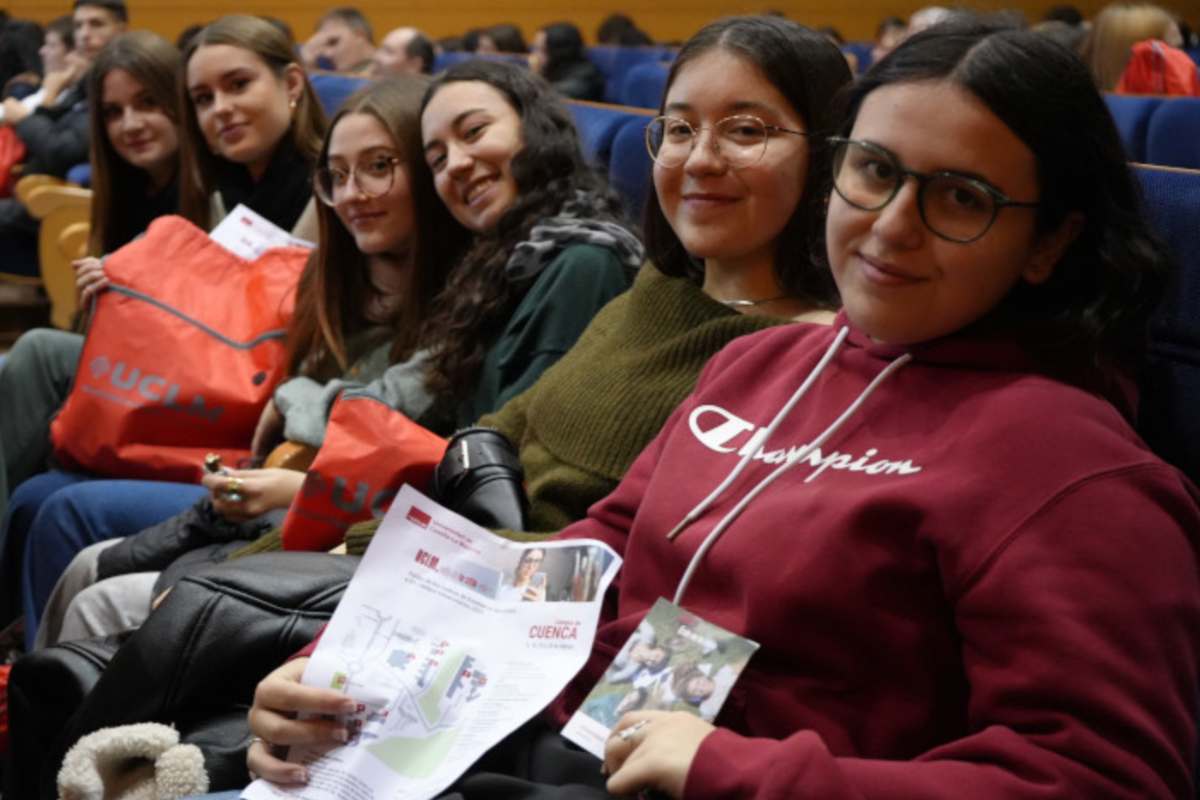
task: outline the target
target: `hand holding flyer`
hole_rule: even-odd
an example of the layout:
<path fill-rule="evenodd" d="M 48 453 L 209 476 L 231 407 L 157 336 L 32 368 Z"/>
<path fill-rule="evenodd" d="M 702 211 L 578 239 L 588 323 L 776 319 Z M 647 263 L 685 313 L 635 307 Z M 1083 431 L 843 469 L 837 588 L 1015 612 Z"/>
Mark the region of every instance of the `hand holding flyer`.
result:
<path fill-rule="evenodd" d="M 250 800 L 285 798 L 328 800 L 342 796 L 422 799 L 436 796 L 489 749 L 547 705 L 583 665 L 590 653 L 604 593 L 619 568 L 621 559 L 603 543 L 585 540 L 523 544 L 504 540 L 434 503 L 407 485 L 395 498 L 305 671 L 304 683 L 342 690 L 358 703 L 348 722 L 350 742 L 324 753 L 293 748 L 288 759 L 308 766 L 309 784 L 285 787 L 258 780 L 242 795 Z"/>
<path fill-rule="evenodd" d="M 563 729 L 562 735 L 603 760 L 606 740 L 623 715 L 632 711 L 688 711 L 711 723 L 723 704 L 736 680 L 758 647 L 757 643 L 736 635 L 702 619 L 661 597 L 621 649 L 604 675 Z"/>

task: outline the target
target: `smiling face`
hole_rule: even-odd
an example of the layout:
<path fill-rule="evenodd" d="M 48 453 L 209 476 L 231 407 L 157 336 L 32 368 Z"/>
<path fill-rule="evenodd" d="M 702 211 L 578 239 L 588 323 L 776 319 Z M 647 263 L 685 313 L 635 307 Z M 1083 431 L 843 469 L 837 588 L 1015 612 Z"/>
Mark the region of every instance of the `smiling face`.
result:
<path fill-rule="evenodd" d="M 144 86 L 128 72 L 122 69 L 112 69 L 104 76 L 101 103 L 101 112 L 108 138 L 119 157 L 136 167 L 148 171 L 155 186 L 162 188 L 174 174 L 179 144 L 176 125 Z"/>
<path fill-rule="evenodd" d="M 279 142 L 289 129 L 292 121 L 292 104 L 298 101 L 303 90 L 304 76 L 297 64 L 288 65 L 282 75 L 277 75 L 264 60 L 250 50 L 225 44 L 199 46 L 187 64 L 187 90 L 195 111 L 197 122 L 209 147 L 214 154 L 246 166 L 255 177 L 261 177 Z"/>
<path fill-rule="evenodd" d="M 1069 241 L 1058 235 L 1039 237 L 1035 230 L 1035 208 L 1002 208 L 989 230 L 977 240 L 963 245 L 936 237 L 923 223 L 918 210 L 916 182 L 909 178 L 889 204 L 877 211 L 864 211 L 849 205 L 835 192 L 831 198 L 827 226 L 829 258 L 845 309 L 852 321 L 874 339 L 894 344 L 912 344 L 953 333 L 991 312 L 1020 280 L 1035 284 L 1046 281 Z M 1026 145 L 976 97 L 951 82 L 934 81 L 886 85 L 870 93 L 862 104 L 850 136 L 888 148 L 906 168 L 920 172 L 954 171 L 983 179 L 1016 201 L 1038 201 L 1039 195 L 1036 158 Z"/>
<path fill-rule="evenodd" d="M 390 173 L 390 188 L 382 194 L 371 196 L 360 190 L 355 180 L 350 180 L 334 194 L 334 209 L 341 222 L 352 235 L 359 250 L 366 255 L 401 254 L 410 249 L 415 229 L 410 179 L 395 141 L 377 117 L 367 113 L 353 113 L 340 118 L 330 135 L 327 167 L 348 174 L 352 168 L 359 181 L 370 182 L 377 180 L 379 175 Z"/>
<path fill-rule="evenodd" d="M 514 581 L 514 585 L 522 585 L 528 582 L 544 561 L 545 551 L 535 548 L 525 551 L 522 555 L 515 570 Z"/>
<path fill-rule="evenodd" d="M 734 170 L 713 147 L 711 126 L 732 115 L 754 115 L 770 126 L 805 131 L 805 124 L 778 89 L 751 62 L 720 48 L 700 55 L 680 69 L 668 91 L 663 114 L 682 119 L 694 128 L 704 128 L 685 162 L 672 168 L 654 164 L 653 179 L 661 210 L 686 250 L 694 256 L 731 267 L 773 264 L 776 241 L 801 199 L 807 172 L 808 149 L 805 137 L 784 133 L 771 134 L 761 160 Z"/>
<path fill-rule="evenodd" d="M 491 230 L 518 198 L 518 187 L 511 171 L 512 158 L 524 147 L 519 116 L 500 91 L 486 83 L 478 81 L 459 81 L 443 85 L 428 103 L 421 120 L 425 156 L 434 177 L 436 191 L 453 216 L 465 227 L 476 233 Z"/>

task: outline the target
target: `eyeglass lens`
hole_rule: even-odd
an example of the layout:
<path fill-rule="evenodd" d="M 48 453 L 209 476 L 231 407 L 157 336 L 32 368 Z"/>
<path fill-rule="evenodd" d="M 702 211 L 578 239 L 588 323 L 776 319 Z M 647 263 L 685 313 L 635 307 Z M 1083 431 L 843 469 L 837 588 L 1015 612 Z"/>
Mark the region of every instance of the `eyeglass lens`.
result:
<path fill-rule="evenodd" d="M 923 178 L 918 194 L 919 209 L 924 223 L 936 234 L 952 241 L 967 242 L 978 238 L 987 231 L 996 215 L 996 201 L 981 184 L 966 177 L 936 173 Z M 839 142 L 834 153 L 834 185 L 839 195 L 849 203 L 865 210 L 877 210 L 883 208 L 899 193 L 906 174 L 890 152 L 861 142 Z"/>
<path fill-rule="evenodd" d="M 336 167 L 323 167 L 318 172 L 315 186 L 318 196 L 323 202 L 332 205 L 345 195 L 352 182 L 360 192 L 368 197 L 378 197 L 390 191 L 393 180 L 395 159 L 387 156 L 379 156 L 359 163 L 352 169 Z"/>
<path fill-rule="evenodd" d="M 733 167 L 747 166 L 760 160 L 766 148 L 768 133 L 765 123 L 754 116 L 733 116 L 721 120 L 712 127 L 713 145 L 721 156 Z M 684 120 L 664 115 L 652 121 L 647 129 L 647 143 L 652 159 L 665 168 L 679 166 L 687 160 L 704 128 L 695 128 Z"/>

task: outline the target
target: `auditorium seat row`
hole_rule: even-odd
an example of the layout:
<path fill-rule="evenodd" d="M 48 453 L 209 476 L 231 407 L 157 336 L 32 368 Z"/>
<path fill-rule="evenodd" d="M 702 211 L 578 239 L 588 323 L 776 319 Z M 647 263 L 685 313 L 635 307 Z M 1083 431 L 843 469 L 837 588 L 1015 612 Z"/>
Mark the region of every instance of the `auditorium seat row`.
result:
<path fill-rule="evenodd" d="M 1200 98 L 1171 98 L 1152 96 L 1129 96 L 1106 94 L 1105 98 L 1124 143 L 1128 160 L 1135 162 L 1200 170 Z"/>

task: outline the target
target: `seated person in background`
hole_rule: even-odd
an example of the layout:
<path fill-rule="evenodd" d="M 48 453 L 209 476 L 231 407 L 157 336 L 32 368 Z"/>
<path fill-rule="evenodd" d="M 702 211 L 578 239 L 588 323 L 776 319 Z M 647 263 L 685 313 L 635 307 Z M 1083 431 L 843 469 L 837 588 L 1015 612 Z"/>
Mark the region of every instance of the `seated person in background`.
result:
<path fill-rule="evenodd" d="M 597 67 L 587 58 L 579 29 L 571 23 L 556 22 L 539 29 L 534 38 L 531 50 L 530 68 L 545 79 L 563 96 L 577 100 L 600 101 L 604 99 L 605 79 Z"/>
<path fill-rule="evenodd" d="M 1130 60 L 1135 43 L 1156 39 L 1175 49 L 1182 45 L 1182 38 L 1176 19 L 1161 7 L 1149 4 L 1112 4 L 1104 8 L 1095 18 L 1084 46 L 1084 59 L 1090 67 L 1097 86 L 1103 91 L 1115 91 Z"/>
<path fill-rule="evenodd" d="M 408 74 L 431 74 L 436 54 L 433 42 L 424 33 L 413 27 L 402 27 L 390 31 L 382 40 L 372 56 L 371 77 L 380 78 L 391 75 Z"/>
<path fill-rule="evenodd" d="M 603 45 L 630 46 L 646 46 L 654 44 L 651 38 L 637 27 L 629 16 L 619 13 L 614 13 L 605 18 L 598 27 L 596 37 L 597 43 Z"/>
<path fill-rule="evenodd" d="M 874 46 L 871 55 L 871 64 L 877 63 L 895 48 L 904 38 L 907 33 L 908 25 L 901 17 L 885 17 L 877 26 Z"/>
<path fill-rule="evenodd" d="M 655 790 L 673 798 L 1162 798 L 1193 796 L 1200 616 L 1197 540 L 1200 518 L 1194 486 L 1150 452 L 1129 426 L 1129 380 L 1138 369 L 1147 318 L 1161 295 L 1169 259 L 1140 214 L 1138 193 L 1106 106 L 1080 61 L 1034 33 L 955 23 L 916 34 L 855 84 L 833 158 L 834 188 L 826 225 L 827 253 L 846 308 L 831 327 L 792 324 L 740 338 L 711 360 L 698 384 L 615 490 L 559 538 L 599 538 L 624 554 L 624 565 L 605 605 L 591 660 L 540 720 L 517 731 L 446 792 L 452 798 L 605 798 Z M 594 757 L 565 745 L 557 732 L 658 598 L 666 596 L 698 616 L 761 644 L 714 725 L 683 711 L 627 713 L 607 743 L 603 776 Z M 251 769 L 273 781 L 304 781 L 304 768 L 272 757 L 269 742 L 346 740 L 343 727 L 290 720 L 279 710 L 341 708 L 347 698 L 334 690 L 296 686 L 293 661 L 260 685 L 252 712 Z M 702 98 L 743 77 L 713 58 L 684 72 Z M 667 109 L 676 102 L 682 79 L 668 91 Z M 1053 419 L 1029 410 L 1055 408 Z"/>
<path fill-rule="evenodd" d="M 355 7 L 343 6 L 332 9 L 322 16 L 312 37 L 303 45 L 302 52 L 306 67 L 333 70 L 346 73 L 365 74 L 369 72 L 375 47 L 372 27 L 363 13 Z"/>
<path fill-rule="evenodd" d="M 486 52 L 520 54 L 525 54 L 530 50 L 519 27 L 511 23 L 498 23 L 487 28 L 482 32 L 481 45 L 485 39 L 493 49 L 483 50 L 477 50 L 477 52 Z"/>
<path fill-rule="evenodd" d="M 73 40 L 73 22 L 68 14 L 48 23 L 45 30 L 34 21 L 12 20 L 0 25 L 0 84 L 3 88 L 1 96 L 24 100 L 39 93 L 44 75 L 65 67 L 65 56 L 70 51 Z M 47 39 L 46 32 L 52 29 L 56 30 L 49 49 L 45 50 Z M 43 94 L 27 105 L 31 110 L 40 105 Z M 67 35 L 65 41 L 61 38 L 63 34 Z M 51 66 L 45 65 L 48 59 Z"/>
<path fill-rule="evenodd" d="M 49 78 L 42 104 L 33 111 L 11 98 L 4 103 L 5 124 L 11 125 L 26 147 L 23 174 L 46 174 L 64 178 L 70 168 L 88 159 L 88 101 L 85 84 L 81 79 L 102 48 L 125 29 L 128 17 L 123 0 L 76 0 L 73 14 L 75 47 L 66 57 L 66 67 Z M 38 274 L 37 241 L 38 224 L 15 198 L 0 199 L 0 271 L 33 276 Z"/>

